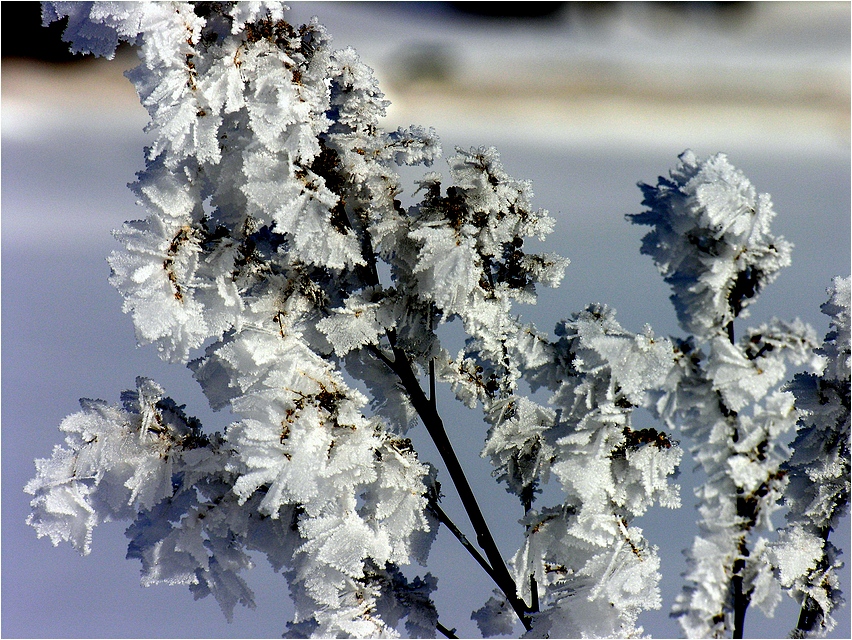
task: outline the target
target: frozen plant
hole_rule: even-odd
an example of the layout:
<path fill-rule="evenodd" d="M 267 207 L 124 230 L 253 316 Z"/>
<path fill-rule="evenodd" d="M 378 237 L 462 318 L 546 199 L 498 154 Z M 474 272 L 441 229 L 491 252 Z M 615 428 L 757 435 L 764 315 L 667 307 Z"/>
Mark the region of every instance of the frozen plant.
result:
<path fill-rule="evenodd" d="M 788 446 L 800 415 L 792 392 L 776 388 L 787 378 L 787 361 L 819 370 L 822 366 L 812 329 L 798 320 L 790 322 L 775 319 L 763 325 L 746 329 L 737 341 L 733 322 L 748 315 L 747 308 L 790 260 L 791 244 L 769 232 L 775 214 L 768 194 L 758 194 L 746 177 L 719 154 L 702 162 L 687 151 L 669 178 L 660 178 L 656 186 L 641 185 L 648 211 L 628 217 L 635 223 L 653 227 L 643 240 L 642 252 L 650 255 L 673 290 L 672 299 L 682 328 L 690 334 L 686 340 L 675 340 L 675 363 L 665 383 L 656 392 L 654 411 L 671 429 L 678 428 L 693 442 L 693 454 L 707 476 L 705 484 L 697 488 L 700 534 L 689 551 L 686 584 L 672 611 L 688 637 L 742 637 L 747 607 L 752 603 L 771 615 L 780 598 L 779 585 L 773 573 L 780 563 L 783 568 L 796 549 L 775 547 L 774 555 L 764 534 L 772 531 L 771 516 L 788 488 Z M 848 426 L 845 436 L 820 438 L 819 442 L 841 456 L 848 450 Z M 831 397 L 833 410 L 848 415 L 848 390 Z M 849 483 L 848 465 L 836 470 L 838 484 Z"/>
<path fill-rule="evenodd" d="M 112 57 L 119 40 L 138 44 L 142 64 L 128 74 L 150 116 L 146 167 L 132 187 L 148 216 L 115 232 L 125 249 L 110 255 L 111 281 L 121 293 L 141 344 L 154 344 L 164 360 L 188 364 L 214 409 L 228 407 L 238 419 L 222 433 L 209 433 L 154 381 L 140 377 L 118 406 L 89 399 L 59 427 L 68 434 L 28 484 L 36 533 L 89 552 L 93 527 L 107 520 L 130 520 L 128 556 L 142 561 L 144 583 L 186 584 L 198 598 L 212 594 L 230 619 L 237 604 L 253 606 L 253 595 L 242 576 L 258 550 L 286 577 L 296 607 L 288 636 L 398 636 L 455 636 L 434 605 L 435 575 L 412 576 L 411 564 L 427 565 L 430 545 L 443 525 L 495 584 L 495 594 L 471 615 L 485 636 L 525 631 L 529 637 L 638 636 L 641 611 L 660 607 L 658 546 L 646 538 L 635 519 L 654 507 L 679 508 L 679 488 L 670 482 L 683 454 L 672 432 L 682 430 L 708 474 L 691 573 L 677 612 L 690 635 L 738 634 L 749 602 L 771 609 L 783 585 L 799 597 L 806 612 L 838 602 L 836 584 L 823 591 L 837 554 L 824 543 L 809 564 L 783 541 L 818 535 L 824 541 L 848 499 L 849 465 L 817 470 L 808 451 L 848 452 L 848 292 L 834 340 L 815 355 L 813 332 L 800 322 L 775 321 L 734 339 L 733 322 L 789 258 L 790 246 L 769 234 L 772 206 L 721 155 L 702 162 L 687 152 L 671 179 L 645 189 L 649 210 L 633 220 L 655 227 L 643 245 L 670 283 L 686 341 L 624 330 L 607 305 L 590 305 L 558 324 L 553 338 L 521 320 L 516 305 L 535 302 L 537 286 L 558 286 L 568 260 L 525 250 L 528 238 L 545 238 L 554 226 L 547 212 L 532 208 L 530 184 L 507 175 L 494 148 L 459 149 L 448 159 L 449 175 L 425 173 L 412 205 L 403 207 L 397 165 L 432 165 L 442 154 L 435 130 L 417 126 L 388 132 L 380 126 L 387 104 L 370 70 L 351 49 L 335 50 L 321 24 L 291 25 L 280 2 L 58 3 L 44 4 L 44 23 L 67 17 L 72 50 Z M 517 498 L 523 544 L 508 562 L 502 557 L 453 447 L 436 398 L 440 382 L 471 408 L 481 407 L 487 426 L 482 453 L 492 461 L 497 479 Z M 812 367 L 834 391 L 817 412 L 800 376 L 786 392 L 786 361 Z M 789 486 L 790 533 L 776 545 L 759 536 Z M 439 451 L 442 467 L 421 459 L 407 432 L 419 420 Z M 442 508 L 442 489 L 458 492 L 473 533 L 469 538 Z M 442 346 L 443 326 L 459 323 L 468 338 L 458 354 Z M 638 406 L 656 411 L 668 431 L 636 427 L 633 414 Z M 798 419 L 808 444 L 790 460 L 786 448 Z M 819 493 L 819 480 L 830 471 L 836 490 Z M 827 624 L 805 612 L 812 632 Z M 541 492 L 552 479 L 560 491 Z M 820 514 L 809 508 L 818 492 Z"/>

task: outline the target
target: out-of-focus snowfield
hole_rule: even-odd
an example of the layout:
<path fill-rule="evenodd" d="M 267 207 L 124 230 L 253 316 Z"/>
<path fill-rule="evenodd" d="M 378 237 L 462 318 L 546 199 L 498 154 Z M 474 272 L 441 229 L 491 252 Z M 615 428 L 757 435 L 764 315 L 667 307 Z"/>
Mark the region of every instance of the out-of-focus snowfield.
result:
<path fill-rule="evenodd" d="M 435 127 L 449 156 L 454 146 L 496 146 L 510 175 L 532 180 L 538 206 L 548 209 L 558 224 L 546 247 L 572 259 L 561 289 L 542 292 L 539 306 L 521 311 L 544 329 L 592 301 L 615 306 L 621 324 L 636 332 L 647 322 L 660 334 L 681 335 L 664 285 L 650 259 L 638 253 L 644 229 L 628 225 L 623 215 L 642 210 L 638 181 L 653 182 L 677 163 L 677 154 L 690 147 L 703 157 L 721 150 L 763 192 L 771 193 L 778 215 L 774 229 L 796 245 L 792 265 L 763 293 L 747 323 L 756 324 L 772 316 L 804 318 L 823 336 L 828 322 L 819 310 L 832 276 L 850 273 L 850 3 L 837 3 L 761 3 L 720 10 L 698 4 L 687 10 L 636 3 L 609 5 L 594 11 L 576 4 L 546 21 L 494 21 L 461 14 L 441 4 L 293 3 L 290 22 L 301 23 L 316 14 L 340 47 L 352 45 L 376 72 L 390 101 L 387 129 L 412 123 Z M 144 216 L 125 186 L 141 167 L 146 115 L 121 71 L 136 63 L 127 58 L 57 68 L 4 59 L 2 74 L 2 635 L 9 637 L 252 637 L 280 635 L 291 612 L 283 581 L 259 561 L 248 578 L 257 595 L 257 611 L 239 609 L 229 626 L 211 598 L 195 603 L 185 587 L 139 587 L 137 564 L 125 560 L 124 523 L 110 523 L 95 530 L 93 554 L 83 559 L 69 547 L 53 548 L 24 524 L 29 500 L 21 488 L 34 473 L 33 458 L 47 457 L 62 438 L 56 427 L 83 396 L 115 401 L 139 374 L 153 377 L 211 429 L 223 429 L 230 417 L 211 412 L 188 371 L 161 363 L 151 348 L 136 349 L 131 320 L 120 312 L 120 297 L 108 284 L 105 257 L 116 245 L 108 233 L 125 220 Z M 695 533 L 691 487 L 697 482 L 687 455 L 681 474 L 685 507 L 677 512 L 657 510 L 637 522 L 663 557 L 663 610 L 642 615 L 645 631 L 657 637 L 679 636 L 679 626 L 667 617 L 684 568 L 681 552 Z M 477 413 L 456 409 L 447 393 L 440 399 L 461 456 L 508 558 L 520 543 L 519 506 L 489 478 L 490 466 L 477 456 L 485 432 Z M 479 635 L 468 615 L 489 597 L 492 586 L 450 536 L 440 533 L 429 568 L 440 579 L 437 600 L 442 623 L 466 637 Z M 749 610 L 747 637 L 783 637 L 795 625 L 796 607 L 786 598 L 773 620 Z M 839 611 L 834 637 L 850 637 L 849 608 Z M 414 431 L 415 444 L 425 458 L 439 462 L 422 433 Z M 849 517 L 834 535 L 849 558 Z M 421 169 L 404 173 L 410 196 Z M 843 569 L 843 590 L 850 591 L 849 570 Z M 459 514 L 451 495 L 447 510 Z"/>

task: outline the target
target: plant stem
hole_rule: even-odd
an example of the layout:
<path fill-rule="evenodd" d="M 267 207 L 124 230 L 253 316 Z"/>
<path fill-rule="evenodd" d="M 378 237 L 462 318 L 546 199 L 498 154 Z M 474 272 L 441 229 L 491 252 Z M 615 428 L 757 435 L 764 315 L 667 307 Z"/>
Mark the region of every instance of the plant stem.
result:
<path fill-rule="evenodd" d="M 740 557 L 734 563 L 733 568 L 734 574 L 732 579 L 734 606 L 734 627 L 732 636 L 735 640 L 743 638 L 746 611 L 750 603 L 750 593 L 743 593 L 744 572 L 746 563 L 745 557 Z M 740 545 L 742 551 L 747 552 L 744 539 Z"/>
<path fill-rule="evenodd" d="M 438 518 L 439 522 L 447 527 L 463 546 L 496 583 L 497 579 L 492 568 L 481 554 L 470 542 L 464 534 L 436 502 L 431 502 L 430 507 Z"/>
<path fill-rule="evenodd" d="M 538 591 L 537 582 L 535 578 L 535 574 L 534 573 L 530 575 L 530 581 L 531 597 L 532 601 L 530 607 L 530 611 L 534 613 L 540 610 L 539 596 Z"/>
<path fill-rule="evenodd" d="M 432 405 L 435 409 L 437 407 L 436 388 L 436 383 L 435 362 L 434 357 L 430 359 L 429 366 L 429 376 L 430 396 L 429 398 Z"/>
<path fill-rule="evenodd" d="M 437 410 L 436 380 L 435 360 L 434 356 L 429 361 L 429 386 L 430 394 L 429 398 L 433 407 Z M 434 327 L 435 307 L 434 303 L 430 303 L 430 312 L 428 320 L 430 334 L 434 335 Z"/>
<path fill-rule="evenodd" d="M 806 595 L 803 600 L 798 619 L 796 629 L 801 634 L 791 635 L 791 637 L 807 637 L 817 627 L 822 616 L 821 608 L 819 606 L 810 595 Z"/>
<path fill-rule="evenodd" d="M 452 638 L 454 639 L 459 637 L 455 635 L 455 629 L 449 629 L 443 625 L 439 621 L 436 624 L 436 629 L 441 633 L 447 638 Z"/>
<path fill-rule="evenodd" d="M 380 349 L 374 347 L 373 352 L 395 372 L 398 377 L 440 454 L 476 534 L 477 542 L 484 553 L 493 571 L 492 578 L 501 590 L 527 630 L 531 629 L 531 621 L 526 604 L 518 597 L 515 583 L 505 564 L 462 468 L 447 434 L 441 418 L 431 400 L 427 398 L 421 387 L 404 351 L 395 345 L 395 335 L 390 331 L 388 336 L 394 353 L 393 361 L 383 354 Z"/>
<path fill-rule="evenodd" d="M 530 577 L 531 602 L 529 608 L 530 613 L 537 613 L 540 609 L 539 596 L 537 583 L 534 572 Z M 528 516 L 532 508 L 534 492 L 534 485 L 531 484 L 523 488 L 521 495 L 525 517 Z M 526 530 L 529 536 L 530 525 L 527 525 Z"/>
<path fill-rule="evenodd" d="M 750 602 L 751 592 L 744 592 L 744 573 L 746 566 L 746 559 L 749 554 L 746 542 L 747 531 L 744 532 L 739 544 L 739 556 L 733 565 L 731 582 L 733 591 L 734 628 L 732 634 L 733 639 L 743 639 L 746 612 Z M 731 320 L 725 327 L 730 344 L 735 345 L 734 320 Z M 752 518 L 754 514 L 743 513 L 738 503 L 738 515 L 748 519 Z"/>

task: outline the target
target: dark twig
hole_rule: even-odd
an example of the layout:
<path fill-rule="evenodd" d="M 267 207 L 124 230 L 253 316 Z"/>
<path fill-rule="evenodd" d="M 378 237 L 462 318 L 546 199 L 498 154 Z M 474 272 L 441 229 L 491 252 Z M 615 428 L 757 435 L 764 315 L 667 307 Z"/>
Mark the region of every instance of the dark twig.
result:
<path fill-rule="evenodd" d="M 430 359 L 429 366 L 429 373 L 430 401 L 434 409 L 437 407 L 436 390 L 436 383 L 435 362 L 434 357 Z"/>
<path fill-rule="evenodd" d="M 462 545 L 483 568 L 496 583 L 497 579 L 492 568 L 481 554 L 473 545 L 437 503 L 433 501 L 429 506 L 438 518 L 439 522 L 448 528 L 453 535 L 457 538 Z"/>
<path fill-rule="evenodd" d="M 734 628 L 732 634 L 733 639 L 740 639 L 744 637 L 744 627 L 746 611 L 750 603 L 751 592 L 744 592 L 744 578 L 743 574 L 745 570 L 746 562 L 745 556 L 749 555 L 744 539 L 740 542 L 740 552 L 745 555 L 739 558 L 734 562 L 733 569 L 734 574 L 732 578 L 734 614 Z"/>
<path fill-rule="evenodd" d="M 526 604 L 517 596 L 517 588 L 495 542 L 446 431 L 442 420 L 431 400 L 427 398 L 420 385 L 405 352 L 395 344 L 396 337 L 394 332 L 388 332 L 388 337 L 393 350 L 394 358 L 392 362 L 377 346 L 371 345 L 371 351 L 395 372 L 420 418 L 438 450 L 476 534 L 476 539 L 493 571 L 491 577 L 501 590 L 527 630 L 531 629 L 532 624 Z"/>
<path fill-rule="evenodd" d="M 430 358 L 429 365 L 429 380 L 430 400 L 433 408 L 437 409 L 436 384 L 435 359 L 434 356 Z M 434 303 L 430 303 L 430 314 L 428 320 L 430 333 L 433 333 L 434 315 Z"/>
<path fill-rule="evenodd" d="M 733 594 L 734 627 L 732 631 L 732 638 L 737 639 L 743 638 L 746 611 L 750 603 L 751 591 L 744 591 L 744 574 L 746 567 L 746 559 L 749 554 L 746 539 L 747 532 L 744 532 L 739 545 L 739 556 L 733 563 L 731 583 Z M 734 320 L 730 320 L 725 327 L 730 344 L 735 345 Z M 750 514 L 742 512 L 743 508 L 738 499 L 738 515 L 748 519 Z"/>
<path fill-rule="evenodd" d="M 540 610 L 539 596 L 538 591 L 537 582 L 535 578 L 535 574 L 530 574 L 530 581 L 531 597 L 532 601 L 530 607 L 530 612 L 535 613 Z"/>

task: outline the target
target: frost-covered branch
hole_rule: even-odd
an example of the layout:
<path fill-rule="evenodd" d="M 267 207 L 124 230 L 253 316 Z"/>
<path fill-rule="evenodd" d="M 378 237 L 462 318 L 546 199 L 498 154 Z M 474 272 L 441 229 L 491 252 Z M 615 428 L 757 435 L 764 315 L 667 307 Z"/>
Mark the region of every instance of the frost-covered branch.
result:
<path fill-rule="evenodd" d="M 837 624 L 831 614 L 843 601 L 836 572 L 842 564 L 838 559 L 840 551 L 827 539 L 841 517 L 848 513 L 850 488 L 850 280 L 837 277 L 829 290 L 830 298 L 821 308 L 831 319 L 831 328 L 818 352 L 825 360 L 821 374 L 797 374 L 789 386 L 795 397 L 800 413 L 797 437 L 792 445 L 793 455 L 784 466 L 789 482 L 784 501 L 788 508 L 787 525 L 782 531 L 778 542 L 772 545 L 770 555 L 779 572 L 781 584 L 802 606 L 795 637 L 822 636 Z"/>
<path fill-rule="evenodd" d="M 453 535 L 459 542 L 495 582 L 499 582 L 494 573 L 494 571 L 487 561 L 465 535 L 443 510 L 436 500 L 430 503 L 430 509 L 434 512 L 440 523 L 448 528 Z"/>
<path fill-rule="evenodd" d="M 682 327 L 693 336 L 675 342 L 676 364 L 658 398 L 655 412 L 673 428 L 679 426 L 693 443 L 693 452 L 709 479 L 699 490 L 700 533 L 691 549 L 688 582 L 673 611 L 690 637 L 716 637 L 729 633 L 742 638 L 746 608 L 753 603 L 771 613 L 779 597 L 766 554 L 767 540 L 761 536 L 751 543 L 753 531 L 771 530 L 771 518 L 788 482 L 783 465 L 788 455 L 786 444 L 798 417 L 792 393 L 775 389 L 786 378 L 786 363 L 817 365 L 811 351 L 815 343 L 814 331 L 799 321 L 789 323 L 778 320 L 746 330 L 738 342 L 734 338 L 734 319 L 747 316 L 747 308 L 790 260 L 791 244 L 770 234 L 770 223 L 775 215 L 768 194 L 757 194 L 751 183 L 720 154 L 703 161 L 687 151 L 669 179 L 661 178 L 656 186 L 641 185 L 648 211 L 629 218 L 654 229 L 643 239 L 642 253 L 650 254 L 673 291 L 672 299 Z"/>
<path fill-rule="evenodd" d="M 514 558 L 515 575 L 525 601 L 536 603 L 541 611 L 534 616 L 533 635 L 547 637 L 624 637 L 643 633 L 636 623 L 641 611 L 660 607 L 658 547 L 648 542 L 632 521 L 656 503 L 669 508 L 680 506 L 678 488 L 667 483 L 680 461 L 681 451 L 666 434 L 652 429 L 633 429 L 632 411 L 646 402 L 648 390 L 662 383 L 671 365 L 672 351 L 669 341 L 655 338 L 649 328 L 639 336 L 626 331 L 615 321 L 613 309 L 594 304 L 557 326 L 558 341 L 541 347 L 549 356 L 527 370 L 528 379 L 552 390 L 551 410 L 516 394 L 491 403 L 488 414 L 492 425 L 483 455 L 489 455 L 511 492 L 521 497 L 554 474 L 563 491 L 561 504 L 529 508 L 525 518 L 526 541 Z M 492 629 L 482 615 L 477 621 L 486 636 Z"/>
<path fill-rule="evenodd" d="M 519 619 L 529 637 L 637 636 L 641 612 L 661 606 L 658 546 L 646 538 L 636 520 L 653 507 L 679 507 L 679 486 L 670 483 L 684 454 L 672 434 L 680 428 L 709 479 L 699 491 L 701 523 L 677 613 L 688 635 L 741 635 L 750 603 L 772 610 L 780 583 L 803 602 L 801 633 L 825 631 L 839 599 L 829 532 L 849 501 L 849 280 L 838 281 L 827 309 L 834 327 L 818 356 L 812 331 L 801 322 L 774 321 L 734 334 L 734 323 L 790 259 L 790 244 L 769 234 L 772 206 L 721 154 L 702 162 L 687 151 L 671 178 L 643 188 L 647 209 L 632 220 L 654 227 L 642 244 L 673 288 L 672 298 L 687 339 L 668 339 L 622 328 L 609 306 L 595 303 L 557 323 L 555 338 L 522 321 L 517 306 L 536 302 L 537 287 L 560 285 L 567 259 L 529 250 L 530 239 L 545 239 L 555 224 L 546 211 L 533 209 L 531 184 L 507 175 L 494 148 L 457 149 L 448 160 L 449 176 L 427 172 L 405 207 L 397 165 L 431 165 L 442 155 L 436 132 L 417 125 L 386 132 L 380 122 L 388 105 L 371 71 L 352 49 L 336 50 L 320 22 L 291 26 L 280 2 L 167 3 L 45 3 L 45 24 L 66 16 L 72 50 L 110 57 L 120 40 L 137 44 L 142 64 L 128 74 L 150 116 L 146 166 L 132 186 L 146 217 L 126 224 L 114 234 L 124 247 L 110 256 L 111 282 L 120 292 L 141 344 L 153 344 L 163 359 L 188 365 L 214 410 L 228 407 L 237 419 L 221 433 L 208 433 L 154 382 L 140 377 L 119 406 L 88 400 L 60 426 L 68 435 L 28 484 L 36 533 L 88 552 L 93 527 L 107 519 L 129 520 L 129 556 L 142 561 L 144 583 L 187 584 L 196 596 L 214 595 L 229 619 L 236 604 L 253 606 L 253 595 L 241 575 L 258 549 L 287 580 L 296 607 L 288 636 L 396 636 L 402 624 L 410 637 L 456 636 L 440 621 L 432 597 L 438 578 L 402 570 L 415 563 L 425 566 L 439 525 L 443 524 L 495 584 L 494 596 L 472 615 L 484 635 L 512 633 Z M 484 413 L 483 450 L 497 478 L 520 503 L 522 545 L 508 562 L 503 558 L 452 444 L 452 430 L 437 401 L 439 384 L 448 384 L 461 402 Z M 440 506 L 440 479 L 457 490 L 475 536 L 468 539 Z M 406 433 L 419 419 L 442 458 L 440 468 L 422 460 Z M 789 525 L 776 545 L 761 536 L 783 495 L 791 511 Z M 455 356 L 441 344 L 442 326 L 459 323 L 468 339 Z M 637 427 L 633 414 L 639 406 L 653 411 L 666 428 Z M 802 374 L 784 391 L 788 363 L 811 366 L 823 376 Z M 784 440 L 799 420 L 800 430 L 791 461 Z"/>
<path fill-rule="evenodd" d="M 504 562 L 502 557 L 450 441 L 442 420 L 432 400 L 426 397 L 420 386 L 402 349 L 394 347 L 394 360 L 390 364 L 407 392 L 413 406 L 421 418 L 443 461 L 475 531 L 478 544 L 483 549 L 491 569 L 490 573 L 525 626 L 529 627 L 526 604 L 517 597 L 517 587 Z"/>

